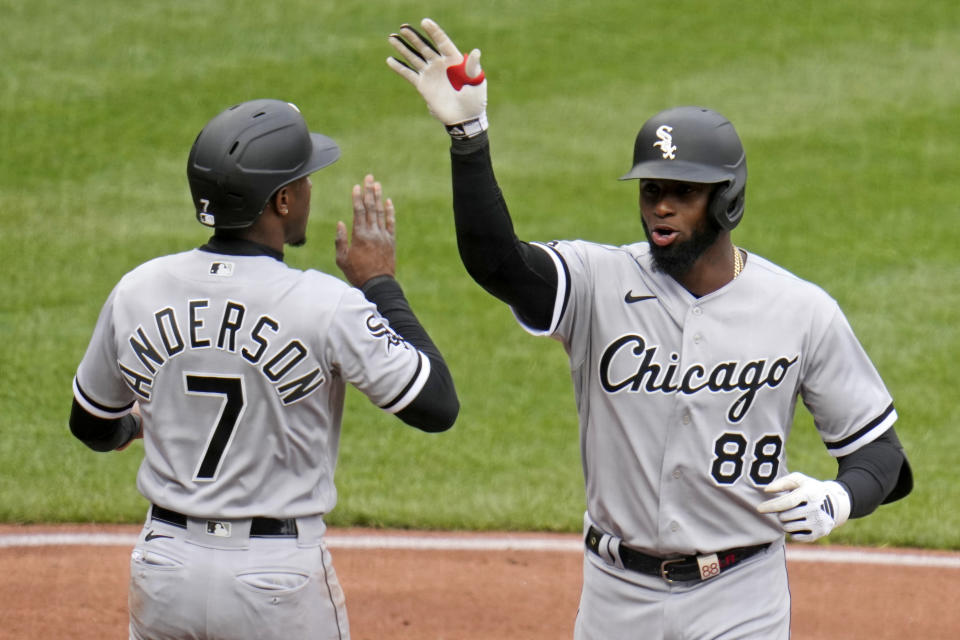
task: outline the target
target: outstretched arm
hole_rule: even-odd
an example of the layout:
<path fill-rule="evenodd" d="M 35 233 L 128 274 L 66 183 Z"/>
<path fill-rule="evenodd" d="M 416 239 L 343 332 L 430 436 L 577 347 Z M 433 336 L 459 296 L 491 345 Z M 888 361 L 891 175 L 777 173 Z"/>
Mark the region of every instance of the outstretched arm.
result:
<path fill-rule="evenodd" d="M 491 294 L 510 305 L 529 327 L 546 331 L 550 324 L 557 293 L 557 273 L 553 262 L 544 249 L 529 245 L 516 236 L 505 200 L 496 181 L 492 165 L 489 144 L 485 133 L 469 141 L 453 141 L 451 151 L 454 214 L 458 247 L 463 264 L 473 279 Z"/>
<path fill-rule="evenodd" d="M 430 373 L 423 388 L 414 400 L 396 415 L 406 423 L 425 431 L 435 432 L 445 430 L 452 426 L 459 412 L 459 403 L 451 374 L 440 352 L 413 312 L 395 276 L 395 209 L 391 200 L 383 198 L 381 185 L 370 175 L 366 175 L 363 186 L 355 185 L 352 192 L 353 208 L 352 236 L 348 239 L 346 226 L 342 221 L 338 222 L 335 242 L 337 263 L 350 283 L 363 291 L 366 298 L 377 306 L 379 313 L 387 319 L 394 331 L 419 350 L 431 361 Z"/>
<path fill-rule="evenodd" d="M 549 328 L 557 290 L 557 274 L 553 262 L 545 252 L 517 239 L 507 207 L 494 175 L 487 136 L 486 97 L 486 78 L 480 66 L 480 51 L 476 48 L 465 58 L 441 28 L 429 18 L 420 24 L 429 37 L 423 35 L 409 25 L 403 25 L 398 33 L 390 35 L 390 42 L 403 59 L 387 58 L 388 65 L 413 85 L 424 98 L 430 112 L 445 125 L 452 138 L 451 156 L 455 221 L 460 256 L 470 276 L 490 293 L 510 305 L 529 326 L 539 329 Z"/>

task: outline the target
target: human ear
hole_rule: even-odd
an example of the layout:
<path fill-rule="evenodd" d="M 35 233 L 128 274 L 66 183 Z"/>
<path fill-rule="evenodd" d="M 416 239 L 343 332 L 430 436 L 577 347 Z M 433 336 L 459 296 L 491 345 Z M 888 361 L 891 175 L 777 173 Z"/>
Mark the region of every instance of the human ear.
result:
<path fill-rule="evenodd" d="M 289 208 L 290 192 L 288 186 L 283 186 L 273 195 L 272 202 L 275 210 L 279 215 L 284 216 L 288 214 Z"/>

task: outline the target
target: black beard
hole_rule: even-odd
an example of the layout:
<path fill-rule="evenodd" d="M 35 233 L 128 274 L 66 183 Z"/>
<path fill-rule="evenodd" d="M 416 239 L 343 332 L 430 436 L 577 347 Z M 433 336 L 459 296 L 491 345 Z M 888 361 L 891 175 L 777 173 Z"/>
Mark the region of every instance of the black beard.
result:
<path fill-rule="evenodd" d="M 672 277 L 677 278 L 687 273 L 703 252 L 715 242 L 722 230 L 719 224 L 711 216 L 706 216 L 704 221 L 694 230 L 690 239 L 682 242 L 674 242 L 664 248 L 653 243 L 650 231 L 645 221 L 641 218 L 643 229 L 650 246 L 654 269 L 663 272 Z"/>

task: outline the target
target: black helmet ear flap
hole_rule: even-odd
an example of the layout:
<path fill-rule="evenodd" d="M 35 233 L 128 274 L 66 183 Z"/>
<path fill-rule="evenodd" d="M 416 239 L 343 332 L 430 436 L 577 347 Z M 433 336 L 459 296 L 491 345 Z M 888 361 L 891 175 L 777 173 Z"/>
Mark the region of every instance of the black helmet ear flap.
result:
<path fill-rule="evenodd" d="M 718 186 L 711 198 L 709 206 L 709 213 L 724 230 L 731 230 L 738 224 L 743 215 L 745 202 L 745 189 L 736 187 L 732 181 Z"/>

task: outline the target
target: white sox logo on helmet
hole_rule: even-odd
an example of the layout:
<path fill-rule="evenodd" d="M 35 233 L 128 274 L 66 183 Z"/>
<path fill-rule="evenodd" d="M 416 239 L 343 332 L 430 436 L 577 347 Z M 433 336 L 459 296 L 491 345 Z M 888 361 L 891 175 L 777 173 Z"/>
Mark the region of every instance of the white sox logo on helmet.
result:
<path fill-rule="evenodd" d="M 662 152 L 664 159 L 676 159 L 675 153 L 677 149 L 673 142 L 671 133 L 674 127 L 667 125 L 662 125 L 657 129 L 656 134 L 659 140 L 653 143 L 652 147 L 658 147 Z"/>

